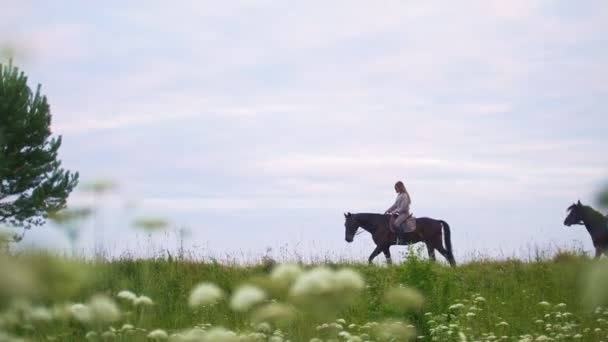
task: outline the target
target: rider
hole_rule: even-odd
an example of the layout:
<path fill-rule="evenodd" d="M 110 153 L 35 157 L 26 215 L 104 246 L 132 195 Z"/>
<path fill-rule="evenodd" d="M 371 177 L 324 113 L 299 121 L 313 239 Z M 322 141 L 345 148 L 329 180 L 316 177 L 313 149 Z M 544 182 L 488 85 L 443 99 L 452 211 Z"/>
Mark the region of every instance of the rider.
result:
<path fill-rule="evenodd" d="M 406 221 L 411 216 L 410 211 L 411 199 L 402 181 L 395 182 L 394 188 L 397 193 L 398 194 L 394 204 L 386 210 L 385 214 L 398 214 L 398 216 L 394 223 L 394 226 L 403 233 L 407 232 Z"/>

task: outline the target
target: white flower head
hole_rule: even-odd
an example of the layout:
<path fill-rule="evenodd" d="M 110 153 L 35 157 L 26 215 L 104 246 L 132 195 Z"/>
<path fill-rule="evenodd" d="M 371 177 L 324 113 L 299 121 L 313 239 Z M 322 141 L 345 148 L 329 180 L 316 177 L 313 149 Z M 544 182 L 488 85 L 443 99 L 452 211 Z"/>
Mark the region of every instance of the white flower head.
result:
<path fill-rule="evenodd" d="M 123 326 L 121 328 L 122 331 L 127 330 L 132 330 L 136 328 L 133 325 L 129 324 L 123 324 Z"/>
<path fill-rule="evenodd" d="M 272 303 L 263 306 L 255 310 L 252 316 L 253 323 L 260 323 L 265 322 L 269 323 L 280 322 L 284 322 L 289 321 L 294 318 L 296 314 L 296 310 L 291 306 L 281 303 Z"/>
<path fill-rule="evenodd" d="M 477 296 L 474 300 L 476 302 L 481 303 L 486 301 L 486 299 L 485 298 L 481 296 Z"/>
<path fill-rule="evenodd" d="M 205 335 L 204 341 L 231 342 L 238 342 L 238 335 L 234 332 L 221 327 L 214 327 L 208 331 Z"/>
<path fill-rule="evenodd" d="M 101 334 L 102 338 L 107 340 L 116 338 L 116 336 L 115 332 L 111 331 L 107 331 Z"/>
<path fill-rule="evenodd" d="M 460 303 L 457 303 L 452 305 L 447 309 L 452 310 L 458 310 L 464 308 L 464 304 Z"/>
<path fill-rule="evenodd" d="M 272 331 L 271 325 L 265 322 L 262 322 L 256 326 L 256 330 L 263 333 L 268 334 Z"/>
<path fill-rule="evenodd" d="M 154 305 L 154 303 L 151 298 L 143 295 L 136 298 L 135 298 L 134 302 L 133 302 L 135 306 L 150 306 Z"/>
<path fill-rule="evenodd" d="M 253 306 L 265 300 L 266 296 L 265 292 L 257 287 L 249 285 L 245 285 L 237 289 L 232 298 L 230 303 L 230 307 L 235 311 L 243 312 L 249 309 Z"/>
<path fill-rule="evenodd" d="M 73 318 L 83 323 L 87 323 L 91 321 L 93 317 L 93 315 L 91 309 L 87 306 L 83 304 L 79 303 L 70 306 L 69 311 Z"/>
<path fill-rule="evenodd" d="M 137 299 L 137 298 L 136 294 L 128 290 L 122 290 L 124 291 L 120 291 L 117 295 L 118 298 L 133 302 Z"/>
<path fill-rule="evenodd" d="M 323 267 L 318 267 L 303 273 L 297 278 L 290 291 L 291 294 L 295 296 L 308 295 L 319 295 L 330 292 L 333 287 L 333 273 L 329 268 Z"/>
<path fill-rule="evenodd" d="M 120 311 L 114 301 L 107 297 L 102 295 L 94 295 L 89 302 L 89 307 L 93 315 L 93 317 L 96 321 L 108 323 L 114 322 L 120 319 Z"/>
<path fill-rule="evenodd" d="M 353 290 L 357 291 L 362 290 L 365 286 L 365 282 L 362 276 L 357 272 L 350 269 L 341 269 L 336 271 L 334 275 L 334 281 L 338 289 L 343 290 Z"/>
<path fill-rule="evenodd" d="M 281 282 L 291 283 L 303 272 L 300 266 L 296 264 L 280 264 L 275 267 L 272 271 L 270 277 L 271 280 Z"/>
<path fill-rule="evenodd" d="M 168 339 L 168 335 L 165 331 L 160 329 L 157 329 L 152 331 L 146 336 L 150 339 L 159 340 L 164 340 Z"/>
<path fill-rule="evenodd" d="M 32 308 L 28 315 L 31 320 L 35 322 L 48 322 L 52 320 L 53 318 L 53 313 L 48 309 L 44 307 L 34 307 L 36 308 Z"/>
<path fill-rule="evenodd" d="M 404 323 L 405 322 L 397 321 L 391 320 L 384 322 L 377 327 L 376 332 L 381 339 L 386 340 L 408 340 L 415 336 L 415 330 Z"/>
<path fill-rule="evenodd" d="M 222 299 L 224 295 L 222 290 L 213 283 L 204 282 L 199 284 L 193 289 L 189 298 L 189 303 L 190 307 L 197 307 L 202 305 L 213 304 Z"/>

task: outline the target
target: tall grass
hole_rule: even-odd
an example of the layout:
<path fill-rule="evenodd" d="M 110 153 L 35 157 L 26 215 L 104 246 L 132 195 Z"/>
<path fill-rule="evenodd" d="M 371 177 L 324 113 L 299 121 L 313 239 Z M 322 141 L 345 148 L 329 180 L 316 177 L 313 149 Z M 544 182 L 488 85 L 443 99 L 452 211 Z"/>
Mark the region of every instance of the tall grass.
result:
<path fill-rule="evenodd" d="M 382 339 L 378 336 L 364 332 L 388 319 L 395 319 L 415 327 L 415 339 L 445 341 L 466 339 L 487 340 L 500 339 L 512 341 L 541 339 L 596 341 L 608 338 L 608 329 L 603 310 L 583 305 L 581 290 L 584 284 L 584 272 L 592 263 L 585 257 L 561 252 L 551 260 L 524 262 L 516 260 L 470 262 L 455 268 L 429 262 L 414 255 L 402 264 L 384 267 L 355 263 L 323 264 L 331 269 L 352 269 L 362 276 L 367 285 L 343 306 L 332 303 L 319 312 L 313 310 L 273 329 L 281 328 L 278 338 L 294 341 L 307 341 L 314 337 L 356 341 L 355 336 Z M 139 260 L 125 259 L 106 262 L 70 261 L 67 269 L 62 260 L 50 260 L 37 268 L 34 278 L 40 274 L 42 268 L 50 269 L 59 268 L 64 275 L 47 275 L 41 288 L 50 287 L 46 291 L 20 294 L 29 301 L 29 307 L 51 307 L 60 303 L 86 303 L 91 297 L 102 294 L 115 300 L 124 314 L 121 320 L 110 324 L 118 332 L 122 324 L 128 323 L 141 330 L 139 334 L 121 335 L 122 340 L 145 340 L 153 329 L 162 329 L 169 334 L 205 324 L 224 327 L 237 331 L 253 330 L 251 314 L 231 310 L 227 298 L 214 305 L 192 308 L 187 305 L 192 289 L 202 281 L 217 285 L 229 297 L 242 284 L 253 284 L 264 289 L 278 302 L 288 301 L 284 294 L 272 292 L 273 285 L 268 276 L 274 266 L 270 263 L 246 266 L 206 263 L 168 258 Z M 19 294 L 1 297 L 0 331 L 35 340 L 45 340 L 49 337 L 69 341 L 79 341 L 96 328 L 71 321 L 60 323 L 34 324 L 24 315 L 14 324 L 8 324 L 7 314 L 14 311 L 14 300 Z M 405 310 L 398 308 L 385 297 L 388 290 L 402 287 L 414 289 L 424 296 L 424 303 L 420 309 Z M 154 305 L 134 307 L 115 297 L 122 289 L 152 298 Z M 335 313 L 326 316 L 322 313 L 334 307 Z M 111 331 L 109 326 L 99 327 L 98 332 Z M 270 332 L 259 340 L 266 340 L 275 336 Z M 345 333 L 334 331 L 338 324 Z M 307 270 L 320 265 L 306 265 Z M 10 260 L 24 258 L 11 256 Z"/>

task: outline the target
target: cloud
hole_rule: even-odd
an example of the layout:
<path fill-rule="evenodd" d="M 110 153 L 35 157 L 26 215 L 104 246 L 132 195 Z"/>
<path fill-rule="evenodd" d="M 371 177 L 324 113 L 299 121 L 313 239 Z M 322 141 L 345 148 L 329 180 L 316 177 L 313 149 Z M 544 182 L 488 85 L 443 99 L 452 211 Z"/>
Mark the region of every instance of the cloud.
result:
<path fill-rule="evenodd" d="M 468 213 L 483 204 L 484 210 L 518 210 L 539 204 L 561 206 L 561 201 L 590 193 L 608 166 L 603 98 L 606 93 L 604 62 L 608 56 L 602 33 L 607 19 L 601 3 L 574 5 L 543 2 L 481 0 L 455 3 L 389 1 L 380 6 L 361 1 L 286 3 L 260 1 L 222 3 L 187 1 L 168 7 L 157 1 L 142 4 L 117 2 L 92 9 L 58 2 L 56 15 L 49 17 L 44 6 L 27 8 L 5 24 L 17 39 L 32 43 L 36 58 L 24 64 L 33 83 L 41 82 L 53 108 L 53 133 L 65 135 L 60 157 L 85 178 L 104 176 L 117 177 L 131 196 L 144 198 L 142 210 L 232 215 L 235 210 L 279 211 L 354 208 L 368 211 L 385 209 L 393 197 L 392 182 L 405 179 L 419 209 L 452 212 L 457 220 L 466 222 Z M 537 216 L 554 217 L 547 209 Z"/>

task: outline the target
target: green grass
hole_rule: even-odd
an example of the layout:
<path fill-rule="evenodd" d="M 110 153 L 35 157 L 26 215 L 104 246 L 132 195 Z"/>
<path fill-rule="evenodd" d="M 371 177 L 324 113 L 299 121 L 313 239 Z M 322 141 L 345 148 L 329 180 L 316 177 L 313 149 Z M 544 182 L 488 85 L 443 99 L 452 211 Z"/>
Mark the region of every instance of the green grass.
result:
<path fill-rule="evenodd" d="M 334 318 L 342 318 L 349 324 L 363 325 L 368 322 L 394 318 L 407 321 L 416 326 L 416 335 L 429 337 L 439 324 L 458 324 L 451 329 L 479 338 L 493 334 L 499 337 L 505 335 L 509 341 L 517 341 L 521 335 L 551 335 L 546 329 L 546 324 L 573 322 L 577 324 L 570 336 L 580 331 L 582 337 L 578 341 L 597 341 L 608 336 L 608 331 L 601 317 L 603 311 L 595 313 L 582 305 L 580 290 L 583 270 L 591 263 L 585 257 L 563 256 L 551 260 L 535 262 L 524 262 L 516 260 L 472 262 L 452 268 L 413 257 L 401 264 L 388 267 L 371 266 L 364 264 L 325 264 L 333 269 L 347 267 L 357 271 L 365 278 L 366 286 L 348 307 L 340 311 Z M 205 323 L 222 326 L 235 330 L 250 330 L 249 315 L 231 312 L 226 302 L 194 311 L 188 307 L 188 298 L 193 287 L 203 281 L 213 282 L 229 294 L 238 286 L 247 283 L 262 284 L 269 270 L 266 265 L 249 266 L 227 265 L 176 260 L 157 259 L 153 260 L 121 260 L 99 263 L 86 262 L 78 264 L 85 269 L 93 269 L 93 275 L 83 286 L 70 294 L 71 302 L 85 302 L 91 295 L 102 293 L 111 296 L 124 289 L 149 296 L 156 303 L 142 312 L 135 312 L 127 318 L 132 324 L 149 330 L 160 328 L 170 333 Z M 383 297 L 387 289 L 402 285 L 417 289 L 425 298 L 423 310 L 403 312 L 396 311 Z M 10 330 L 18 335 L 33 336 L 37 339 L 54 334 L 61 335 L 63 340 L 80 340 L 89 328 L 71 322 L 36 334 L 26 329 Z M 306 340 L 319 333 L 315 327 L 323 321 L 309 315 L 282 328 L 291 341 Z M 35 298 L 35 303 L 50 305 L 54 302 L 54 293 Z M 472 319 L 465 316 L 471 305 L 480 309 Z M 455 303 L 464 303 L 465 309 L 456 311 L 448 309 Z M 554 318 L 556 312 L 569 312 L 568 318 Z M 542 300 L 551 303 L 550 309 L 539 305 Z M 474 303 L 473 297 L 482 296 L 486 301 Z M 565 303 L 565 308 L 554 308 L 557 303 Z M 496 325 L 503 321 L 509 323 L 505 328 Z M 456 313 L 448 318 L 440 316 L 449 312 Z M 113 325 L 119 329 L 124 320 Z M 124 312 L 131 310 L 122 303 Z M 450 340 L 443 336 L 439 340 Z M 601 332 L 593 332 L 598 327 Z M 137 340 L 132 337 L 125 340 Z M 543 323 L 536 323 L 541 318 Z"/>

